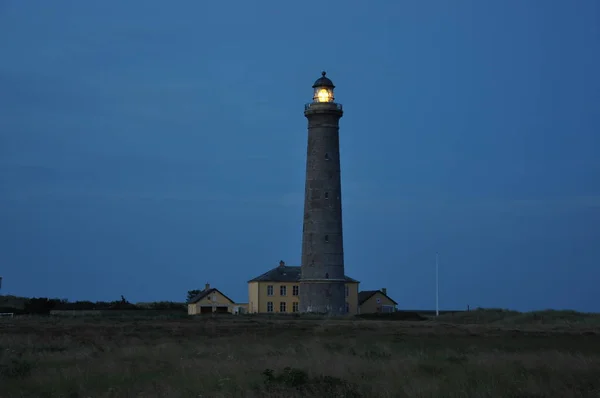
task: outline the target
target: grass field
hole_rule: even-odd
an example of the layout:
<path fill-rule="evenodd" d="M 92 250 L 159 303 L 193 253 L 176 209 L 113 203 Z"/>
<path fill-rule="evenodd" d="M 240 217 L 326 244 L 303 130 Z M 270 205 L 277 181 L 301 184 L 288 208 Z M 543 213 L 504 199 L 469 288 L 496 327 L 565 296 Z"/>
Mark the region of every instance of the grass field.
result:
<path fill-rule="evenodd" d="M 600 325 L 596 316 L 566 312 L 527 314 L 498 311 L 473 311 L 469 313 L 440 316 L 439 320 L 417 322 L 370 320 L 273 319 L 249 316 L 204 318 L 170 317 L 68 318 L 20 317 L 0 320 L 0 397 L 322 397 L 600 397 Z"/>

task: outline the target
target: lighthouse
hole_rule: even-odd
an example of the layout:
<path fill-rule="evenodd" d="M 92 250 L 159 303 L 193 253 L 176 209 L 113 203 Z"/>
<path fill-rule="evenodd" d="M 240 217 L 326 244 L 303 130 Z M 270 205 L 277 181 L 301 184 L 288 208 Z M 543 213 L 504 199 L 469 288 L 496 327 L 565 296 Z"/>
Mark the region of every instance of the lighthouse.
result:
<path fill-rule="evenodd" d="M 304 114 L 308 121 L 308 135 L 302 244 L 301 272 L 299 293 L 300 299 L 300 312 L 317 313 L 333 315 L 346 314 L 344 257 L 343 242 L 341 181 L 339 138 L 339 121 L 343 114 L 342 105 L 335 102 L 333 82 L 322 71 L 322 76 L 313 83 L 313 97 L 311 102 L 305 105 Z"/>

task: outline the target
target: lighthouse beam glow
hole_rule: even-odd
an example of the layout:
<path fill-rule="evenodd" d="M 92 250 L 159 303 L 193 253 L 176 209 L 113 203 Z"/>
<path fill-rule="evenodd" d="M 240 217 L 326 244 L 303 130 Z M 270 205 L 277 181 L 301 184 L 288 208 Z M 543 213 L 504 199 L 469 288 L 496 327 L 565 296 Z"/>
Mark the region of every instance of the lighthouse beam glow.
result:
<path fill-rule="evenodd" d="M 317 98 L 318 102 L 331 102 L 332 100 L 332 94 L 329 89 L 324 88 L 322 88 L 318 90 L 317 94 Z"/>

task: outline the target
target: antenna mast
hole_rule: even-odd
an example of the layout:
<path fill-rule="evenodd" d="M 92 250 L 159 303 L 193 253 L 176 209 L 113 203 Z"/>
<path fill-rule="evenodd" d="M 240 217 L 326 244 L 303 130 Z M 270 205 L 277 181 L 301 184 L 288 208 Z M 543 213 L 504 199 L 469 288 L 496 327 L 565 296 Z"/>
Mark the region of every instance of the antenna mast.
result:
<path fill-rule="evenodd" d="M 436 280 L 436 317 L 439 316 L 439 271 L 438 258 L 438 254 L 436 251 L 436 262 L 435 266 Z"/>

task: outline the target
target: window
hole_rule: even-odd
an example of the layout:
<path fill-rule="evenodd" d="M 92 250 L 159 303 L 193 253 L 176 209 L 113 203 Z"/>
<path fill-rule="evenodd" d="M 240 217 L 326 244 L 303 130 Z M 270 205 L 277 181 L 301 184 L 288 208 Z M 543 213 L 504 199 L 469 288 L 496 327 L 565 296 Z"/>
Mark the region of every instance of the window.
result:
<path fill-rule="evenodd" d="M 349 287 L 347 284 L 345 287 L 345 294 L 347 298 L 349 295 Z"/>
<path fill-rule="evenodd" d="M 271 313 L 272 311 L 273 313 L 273 302 L 267 302 L 267 312 Z"/>
<path fill-rule="evenodd" d="M 267 295 L 269 296 L 273 296 L 273 285 L 268 285 L 267 288 Z"/>
<path fill-rule="evenodd" d="M 280 307 L 279 312 L 284 313 L 286 312 L 286 302 L 280 302 Z"/>
<path fill-rule="evenodd" d="M 293 296 L 298 296 L 299 294 L 299 287 L 298 285 L 294 285 L 293 288 Z"/>
<path fill-rule="evenodd" d="M 381 299 L 379 298 L 377 298 L 376 301 L 377 304 L 380 304 L 381 303 Z"/>
<path fill-rule="evenodd" d="M 329 238 L 328 235 L 325 235 L 324 239 L 326 243 L 329 242 Z"/>
<path fill-rule="evenodd" d="M 324 194 L 324 198 L 327 199 L 328 199 L 329 195 L 328 197 L 328 192 L 325 192 Z"/>
<path fill-rule="evenodd" d="M 299 308 L 299 303 L 297 302 L 293 302 L 292 311 L 293 312 L 298 312 Z"/>
<path fill-rule="evenodd" d="M 329 275 L 327 272 L 325 275 L 326 280 L 327 279 L 329 279 Z"/>
<path fill-rule="evenodd" d="M 287 292 L 287 287 L 285 285 L 281 285 L 283 286 L 280 286 L 280 296 L 286 296 Z"/>
<path fill-rule="evenodd" d="M 325 155 L 325 160 L 330 160 L 330 158 L 327 152 Z"/>
<path fill-rule="evenodd" d="M 350 307 L 348 302 L 346 302 L 346 313 L 350 313 Z"/>

